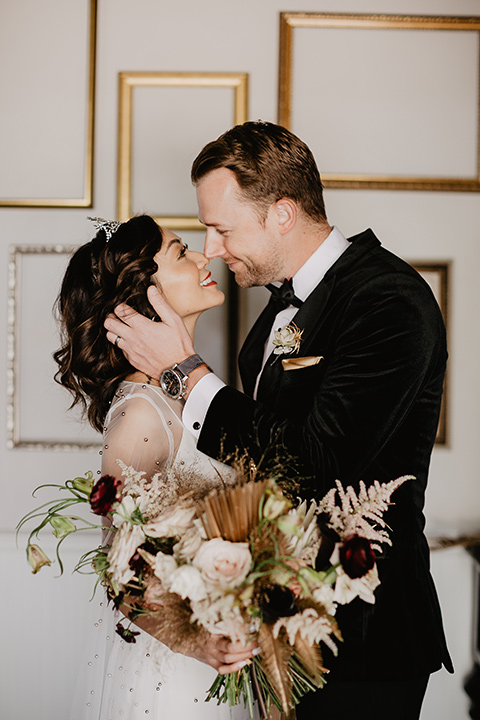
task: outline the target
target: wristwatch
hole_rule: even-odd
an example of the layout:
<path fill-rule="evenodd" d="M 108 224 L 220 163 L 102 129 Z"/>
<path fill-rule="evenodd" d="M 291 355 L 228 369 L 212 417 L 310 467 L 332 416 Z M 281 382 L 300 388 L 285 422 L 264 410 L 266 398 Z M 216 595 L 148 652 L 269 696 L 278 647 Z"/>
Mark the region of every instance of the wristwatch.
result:
<path fill-rule="evenodd" d="M 183 361 L 166 369 L 161 373 L 160 380 L 160 384 L 161 388 L 166 395 L 173 399 L 181 399 L 187 394 L 187 378 L 192 371 L 201 366 L 207 366 L 204 360 L 198 355 L 194 354 Z"/>

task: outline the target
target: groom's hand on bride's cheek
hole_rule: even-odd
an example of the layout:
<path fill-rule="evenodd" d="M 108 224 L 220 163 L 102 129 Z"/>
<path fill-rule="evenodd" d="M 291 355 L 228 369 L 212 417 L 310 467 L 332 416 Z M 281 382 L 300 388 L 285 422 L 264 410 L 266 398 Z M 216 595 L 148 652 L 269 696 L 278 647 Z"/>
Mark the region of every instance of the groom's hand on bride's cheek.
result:
<path fill-rule="evenodd" d="M 104 323 L 107 332 L 106 336 L 109 342 L 117 346 L 125 355 L 132 366 L 151 377 L 158 378 L 162 370 L 185 359 L 194 353 L 192 341 L 184 325 L 182 320 L 168 304 L 157 289 L 151 286 L 148 291 L 148 297 L 157 315 L 161 318 L 163 322 L 155 322 L 138 313 L 129 306 L 123 303 L 115 308 L 115 312 L 108 315 Z"/>

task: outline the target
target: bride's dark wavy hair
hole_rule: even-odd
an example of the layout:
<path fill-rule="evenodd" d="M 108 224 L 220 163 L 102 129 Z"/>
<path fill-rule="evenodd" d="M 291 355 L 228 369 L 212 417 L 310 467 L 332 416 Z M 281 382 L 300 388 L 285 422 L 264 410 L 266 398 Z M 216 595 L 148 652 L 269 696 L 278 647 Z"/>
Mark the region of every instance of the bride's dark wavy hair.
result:
<path fill-rule="evenodd" d="M 118 383 L 135 370 L 120 350 L 106 339 L 106 331 L 103 324 L 106 317 L 120 303 L 125 302 L 147 317 L 154 319 L 155 313 L 147 298 L 147 288 L 152 284 L 152 275 L 159 269 L 154 259 L 161 247 L 163 239 L 162 230 L 151 217 L 143 215 L 131 219 L 121 225 L 108 242 L 104 229 L 100 229 L 93 240 L 79 248 L 71 258 L 64 277 L 56 305 L 61 325 L 61 347 L 52 355 L 59 367 L 54 379 L 68 389 L 73 396 L 71 407 L 80 404 L 90 423 L 97 431 L 102 431 L 105 418 Z"/>

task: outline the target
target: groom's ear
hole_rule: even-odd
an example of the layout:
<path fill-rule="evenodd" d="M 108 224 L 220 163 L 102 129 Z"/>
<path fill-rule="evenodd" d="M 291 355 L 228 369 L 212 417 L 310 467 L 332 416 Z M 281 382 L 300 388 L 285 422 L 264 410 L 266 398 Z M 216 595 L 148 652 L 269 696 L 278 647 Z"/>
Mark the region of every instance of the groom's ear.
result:
<path fill-rule="evenodd" d="M 288 198 L 282 198 L 275 203 L 274 208 L 278 229 L 281 234 L 286 234 L 292 230 L 296 223 L 297 217 L 297 207 L 295 202 Z"/>

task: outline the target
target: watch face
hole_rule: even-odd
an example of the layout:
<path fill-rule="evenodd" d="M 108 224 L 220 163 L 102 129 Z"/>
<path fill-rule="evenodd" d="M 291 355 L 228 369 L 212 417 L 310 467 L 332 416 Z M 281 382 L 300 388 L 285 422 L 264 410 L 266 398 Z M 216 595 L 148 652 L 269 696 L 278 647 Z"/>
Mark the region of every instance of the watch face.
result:
<path fill-rule="evenodd" d="M 181 379 L 178 374 L 171 369 L 166 369 L 168 370 L 163 371 L 161 375 L 160 382 L 162 390 L 170 397 L 175 399 L 182 396 L 182 392 L 184 389 Z"/>

